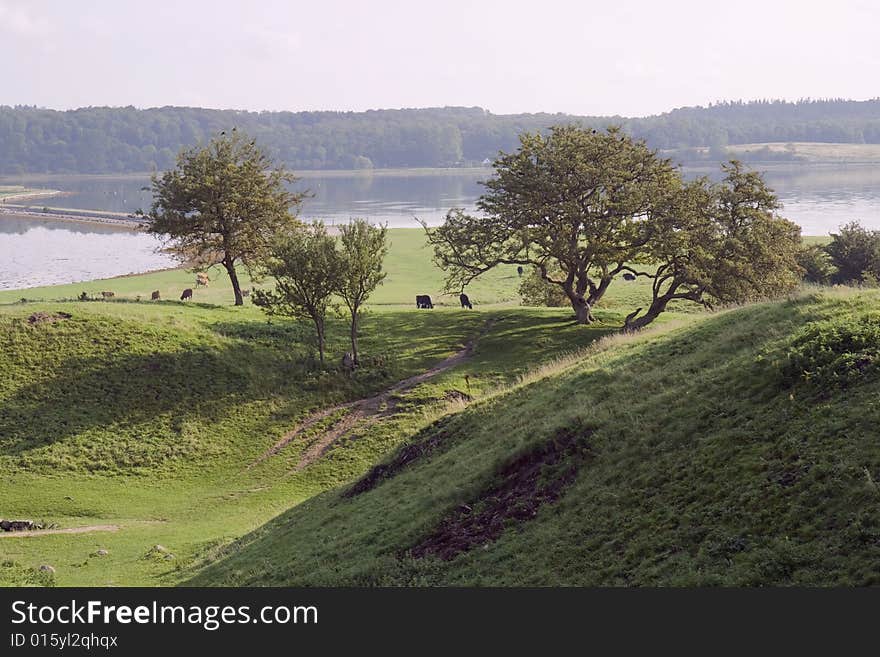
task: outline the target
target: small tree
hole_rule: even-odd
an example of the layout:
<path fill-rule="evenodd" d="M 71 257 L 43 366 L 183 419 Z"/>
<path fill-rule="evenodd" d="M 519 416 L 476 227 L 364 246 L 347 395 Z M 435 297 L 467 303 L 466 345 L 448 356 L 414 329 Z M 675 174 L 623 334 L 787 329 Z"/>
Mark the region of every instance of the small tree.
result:
<path fill-rule="evenodd" d="M 880 231 L 872 231 L 862 227 L 860 223 L 855 221 L 842 226 L 839 233 L 831 235 L 832 239 L 831 243 L 826 246 L 826 250 L 837 270 L 834 281 L 840 283 L 858 282 L 865 279 L 865 274 L 880 278 Z"/>
<path fill-rule="evenodd" d="M 385 226 L 376 227 L 369 224 L 366 220 L 357 219 L 340 228 L 341 238 L 340 269 L 336 291 L 347 307 L 350 314 L 350 331 L 352 354 L 356 365 L 359 361 L 358 330 L 362 307 L 367 298 L 386 277 L 386 273 L 382 271 L 382 265 L 387 252 L 387 230 Z"/>
<path fill-rule="evenodd" d="M 235 266 L 241 264 L 249 271 L 269 254 L 272 242 L 276 235 L 290 230 L 297 225 L 296 212 L 306 194 L 288 192 L 284 185 L 297 179 L 275 166 L 262 150 L 242 133 L 233 130 L 231 135 L 223 133 L 203 146 L 197 146 L 181 152 L 175 168 L 152 178 L 153 204 L 144 222 L 148 231 L 166 238 L 170 251 L 201 270 L 219 263 L 227 272 L 234 291 L 235 305 L 243 305 L 243 297 Z"/>
<path fill-rule="evenodd" d="M 275 289 L 271 291 L 255 290 L 252 301 L 268 313 L 310 319 L 314 325 L 318 352 L 321 364 L 324 364 L 326 342 L 325 325 L 327 312 L 331 297 L 339 286 L 339 274 L 342 268 L 334 238 L 328 234 L 322 223 L 315 223 L 301 228 L 283 237 L 273 247 L 271 256 L 260 266 L 260 273 L 275 278 Z"/>

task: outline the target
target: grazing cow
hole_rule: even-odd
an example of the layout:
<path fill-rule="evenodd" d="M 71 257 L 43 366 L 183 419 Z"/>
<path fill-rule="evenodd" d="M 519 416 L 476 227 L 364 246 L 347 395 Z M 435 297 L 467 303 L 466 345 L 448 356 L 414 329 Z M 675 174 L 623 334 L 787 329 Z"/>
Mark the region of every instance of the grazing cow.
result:
<path fill-rule="evenodd" d="M 199 286 L 203 286 L 207 287 L 210 280 L 207 273 L 197 273 L 196 279 L 196 283 L 197 287 Z"/>
<path fill-rule="evenodd" d="M 192 299 L 193 295 L 193 290 L 190 288 L 186 288 L 183 292 L 180 298 L 182 302 L 183 301 L 190 299 Z"/>
<path fill-rule="evenodd" d="M 522 276 L 524 272 L 524 268 L 522 266 L 518 266 L 517 268 L 517 272 L 519 277 L 523 277 Z"/>
<path fill-rule="evenodd" d="M 459 296 L 461 307 L 464 308 L 472 309 L 472 305 L 467 295 L 463 293 Z"/>
<path fill-rule="evenodd" d="M 151 292 L 151 300 L 160 300 L 160 292 L 158 290 Z"/>
<path fill-rule="evenodd" d="M 416 307 L 420 309 L 424 308 L 429 309 L 433 309 L 433 304 L 430 295 L 416 295 Z"/>
<path fill-rule="evenodd" d="M 116 295 L 113 291 L 102 291 L 101 294 L 103 299 L 107 299 L 112 298 Z"/>
<path fill-rule="evenodd" d="M 629 272 L 625 272 L 623 275 L 624 280 L 631 281 L 636 280 L 636 276 L 633 274 Z"/>

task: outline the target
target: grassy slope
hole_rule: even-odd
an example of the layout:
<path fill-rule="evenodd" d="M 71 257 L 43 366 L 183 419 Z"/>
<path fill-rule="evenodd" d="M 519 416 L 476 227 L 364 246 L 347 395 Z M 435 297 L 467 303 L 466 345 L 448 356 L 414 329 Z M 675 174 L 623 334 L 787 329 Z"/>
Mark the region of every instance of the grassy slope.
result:
<path fill-rule="evenodd" d="M 226 550 L 220 550 L 191 584 L 351 585 L 380 584 L 552 585 L 556 584 L 661 585 L 876 584 L 880 581 L 880 447 L 876 435 L 880 421 L 877 293 L 818 292 L 786 302 L 756 305 L 713 315 L 682 319 L 682 324 L 632 338 L 619 338 L 539 380 L 475 404 L 451 417 L 441 428 L 450 437 L 439 452 L 417 462 L 362 496 L 345 500 L 336 490 L 324 493 L 287 512 Z M 407 559 L 406 550 L 431 531 L 446 512 L 472 502 L 514 456 L 565 428 L 583 425 L 595 431 L 588 439 L 595 455 L 558 503 L 542 507 L 533 521 L 511 525 L 499 539 L 448 561 Z M 800 340 L 819 360 L 839 355 L 844 369 L 819 381 L 806 381 L 796 367 L 794 379 L 785 377 L 792 345 Z M 860 346 L 849 332 L 863 326 L 868 337 Z M 815 326 L 821 339 L 804 331 Z"/>
<path fill-rule="evenodd" d="M 438 307 L 434 312 L 416 311 L 409 300 L 418 292 L 440 290 L 441 273 L 430 268 L 419 231 L 393 231 L 387 284 L 379 291 L 362 331 L 366 356 L 385 356 L 384 366 L 364 368 L 353 381 L 333 373 L 318 375 L 310 362 L 308 325 L 265 318 L 255 307 L 231 308 L 229 288 L 222 276 L 196 294 L 198 303 L 134 301 L 159 287 L 165 297 L 191 283 L 189 272 L 169 271 L 85 284 L 0 293 L 0 470 L 0 517 L 45 520 L 66 527 L 117 523 L 119 532 L 0 538 L 0 584 L 40 583 L 47 579 L 33 570 L 44 562 L 56 567 L 55 582 L 62 585 L 173 584 L 188 576 L 192 563 L 207 551 L 259 527 L 275 515 L 320 492 L 352 480 L 408 437 L 454 405 L 444 399 L 449 389 L 470 390 L 479 397 L 515 380 L 526 370 L 586 344 L 609 331 L 641 287 L 622 283 L 599 314 L 606 326 L 573 327 L 567 310 L 525 309 L 513 305 L 517 278 L 502 270 L 472 290 L 476 311 Z M 382 389 L 441 360 L 482 329 L 489 318 L 499 320 L 470 361 L 405 394 L 400 415 L 343 444 L 302 473 L 290 474 L 306 444 L 296 444 L 256 468 L 246 468 L 306 412 Z M 117 301 L 80 303 L 66 300 L 82 291 L 115 290 Z M 333 320 L 329 346 L 334 362 L 346 347 L 344 324 Z M 70 320 L 29 326 L 26 318 L 36 312 L 71 312 Z M 151 545 L 163 544 L 177 556 L 172 560 L 146 558 Z M 103 548 L 111 551 L 104 557 L 89 556 Z M 22 294 L 39 301 L 17 303 Z"/>

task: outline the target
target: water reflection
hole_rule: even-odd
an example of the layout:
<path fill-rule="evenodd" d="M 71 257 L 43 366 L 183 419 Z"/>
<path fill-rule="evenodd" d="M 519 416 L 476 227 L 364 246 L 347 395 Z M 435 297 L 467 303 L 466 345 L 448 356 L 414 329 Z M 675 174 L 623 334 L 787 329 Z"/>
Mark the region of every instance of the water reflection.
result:
<path fill-rule="evenodd" d="M 19 219 L 9 215 L 0 214 L 0 289 L 15 289 L 46 285 L 85 281 L 173 266 L 174 261 L 169 255 L 155 252 L 159 242 L 153 237 L 143 233 L 97 225 Z"/>
<path fill-rule="evenodd" d="M 84 280 L 170 266 L 170 257 L 153 252 L 157 241 L 146 235 L 96 225 L 33 221 L 0 216 L 0 289 Z M 314 195 L 303 204 L 302 215 L 305 219 L 322 219 L 331 224 L 348 222 L 352 217 L 363 217 L 395 227 L 417 227 L 415 217 L 437 226 L 451 207 L 462 207 L 471 211 L 484 188 L 477 182 L 491 175 L 491 169 L 432 172 L 321 173 L 304 175 L 294 187 L 295 191 L 310 190 Z M 763 173 L 784 204 L 783 214 L 800 225 L 805 235 L 820 235 L 835 232 L 844 223 L 857 219 L 870 228 L 880 229 L 880 166 L 830 166 L 812 165 L 768 168 Z M 1 179 L 0 184 L 19 184 L 27 187 L 63 190 L 64 196 L 34 200 L 31 205 L 36 208 L 47 206 L 132 213 L 149 207 L 148 176 L 33 176 Z M 692 176 L 709 173 L 717 179 L 719 170 L 685 169 L 685 175 Z"/>

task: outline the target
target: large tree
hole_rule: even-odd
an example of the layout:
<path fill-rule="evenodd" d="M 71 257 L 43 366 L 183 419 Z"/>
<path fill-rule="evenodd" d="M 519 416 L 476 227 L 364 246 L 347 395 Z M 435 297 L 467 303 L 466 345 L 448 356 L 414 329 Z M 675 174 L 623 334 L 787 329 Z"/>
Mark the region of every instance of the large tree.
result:
<path fill-rule="evenodd" d="M 384 279 L 387 275 L 382 270 L 383 261 L 387 253 L 387 231 L 385 226 L 373 226 L 363 219 L 357 219 L 340 227 L 340 269 L 336 292 L 343 300 L 350 314 L 350 334 L 353 360 L 356 365 L 359 361 L 358 329 L 363 305 L 368 297 Z"/>
<path fill-rule="evenodd" d="M 275 290 L 254 290 L 253 302 L 270 314 L 305 318 L 311 320 L 315 329 L 316 344 L 322 366 L 324 362 L 326 342 L 325 322 L 331 298 L 339 286 L 341 262 L 334 238 L 328 234 L 324 225 L 320 222 L 303 226 L 280 239 L 273 246 L 271 256 L 264 261 L 259 270 L 261 275 L 267 275 L 275 279 Z"/>
<path fill-rule="evenodd" d="M 675 190 L 680 180 L 677 170 L 643 143 L 634 140 L 614 126 L 603 132 L 571 126 L 556 126 L 547 134 L 522 134 L 518 152 L 500 155 L 494 163 L 495 176 L 483 184 L 487 190 L 476 204 L 484 216 L 473 216 L 456 209 L 449 212 L 442 227 L 427 231 L 438 265 L 447 272 L 447 292 L 459 291 L 478 276 L 501 264 L 533 265 L 548 283 L 559 285 L 574 310 L 579 324 L 592 321 L 591 309 L 602 297 L 615 277 L 642 252 L 651 236 L 646 219 Z"/>
<path fill-rule="evenodd" d="M 653 209 L 649 216 L 649 238 L 638 258 L 626 270 L 652 281 L 652 300 L 646 311 L 639 307 L 625 319 L 625 329 L 632 330 L 642 328 L 658 317 L 672 301 L 683 300 L 710 306 L 714 303 L 741 303 L 780 294 L 793 289 L 801 280 L 802 270 L 798 263 L 801 242 L 799 226 L 777 215 L 780 203 L 758 173 L 744 170 L 739 162 L 733 161 L 723 167 L 724 179 L 716 185 L 704 178 L 683 185 L 662 204 Z"/>
<path fill-rule="evenodd" d="M 222 133 L 205 145 L 200 145 L 181 152 L 175 168 L 152 177 L 153 204 L 144 222 L 148 231 L 166 238 L 169 250 L 198 270 L 218 264 L 225 268 L 232 284 L 236 305 L 242 305 L 243 297 L 235 266 L 241 264 L 249 271 L 269 254 L 275 235 L 289 231 L 298 224 L 296 214 L 305 194 L 289 192 L 285 185 L 296 180 L 292 175 L 275 166 L 265 152 L 239 130 Z"/>
<path fill-rule="evenodd" d="M 603 133 L 571 126 L 552 128 L 548 136 L 523 134 L 518 152 L 502 155 L 495 161 L 495 177 L 484 183 L 487 190 L 477 203 L 484 216 L 473 216 L 452 209 L 441 227 L 426 230 L 438 264 L 447 272 L 447 291 L 461 289 L 478 276 L 501 264 L 533 265 L 545 281 L 562 289 L 581 324 L 591 321 L 591 310 L 618 276 L 625 272 L 652 279 L 652 297 L 648 310 L 637 309 L 626 318 L 625 327 L 631 331 L 649 324 L 674 301 L 682 300 L 705 304 L 741 302 L 785 292 L 798 283 L 802 272 L 796 261 L 801 242 L 798 226 L 778 216 L 779 202 L 758 173 L 745 171 L 737 161 L 724 166 L 725 180 L 715 185 L 704 179 L 685 184 L 678 170 L 645 146 L 612 127 Z"/>

